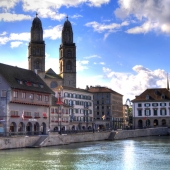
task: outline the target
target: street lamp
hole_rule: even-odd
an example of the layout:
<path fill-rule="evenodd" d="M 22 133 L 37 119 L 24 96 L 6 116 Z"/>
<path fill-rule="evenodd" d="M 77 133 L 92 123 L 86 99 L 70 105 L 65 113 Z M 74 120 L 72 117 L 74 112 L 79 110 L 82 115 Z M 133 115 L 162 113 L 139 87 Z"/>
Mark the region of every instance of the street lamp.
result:
<path fill-rule="evenodd" d="M 62 122 L 61 117 L 61 106 L 64 104 L 61 100 L 61 92 L 63 89 L 62 85 L 61 87 L 60 85 L 57 89 L 58 95 L 58 99 L 56 104 L 59 105 L 59 124 L 60 128 L 59 133 L 61 136 L 61 120 Z"/>

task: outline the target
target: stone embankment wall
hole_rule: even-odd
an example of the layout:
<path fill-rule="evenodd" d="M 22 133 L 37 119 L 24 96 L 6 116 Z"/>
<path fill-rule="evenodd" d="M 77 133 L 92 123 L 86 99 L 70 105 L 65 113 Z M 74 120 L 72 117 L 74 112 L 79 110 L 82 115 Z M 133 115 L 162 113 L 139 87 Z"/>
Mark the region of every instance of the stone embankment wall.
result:
<path fill-rule="evenodd" d="M 65 135 L 60 135 L 57 133 L 50 133 L 46 139 L 41 143 L 41 146 L 51 146 L 67 144 L 81 142 L 99 141 L 102 140 L 114 140 L 131 138 L 149 136 L 153 136 L 166 135 L 170 134 L 170 129 L 166 128 L 154 128 L 146 129 L 126 130 L 120 130 L 109 132 L 110 131 L 106 131 L 91 133 L 93 132 L 85 133 L 80 133 Z M 29 136 L 24 136 L 20 137 L 4 137 L 0 138 L 0 149 L 4 149 L 21 148 L 32 146 L 36 143 L 39 138 L 39 136 L 27 137 Z M 168 132 L 169 130 L 169 134 Z"/>
<path fill-rule="evenodd" d="M 85 133 L 80 133 L 68 135 L 61 135 L 54 133 L 50 133 L 50 134 L 46 140 L 42 143 L 42 146 L 49 146 L 58 145 L 74 143 L 83 142 L 97 141 L 109 139 L 108 138 L 111 132 L 109 131 L 101 131 L 103 132 L 99 132 L 91 133 L 93 132 Z"/>
<path fill-rule="evenodd" d="M 27 146 L 29 146 L 35 143 L 39 138 L 39 136 L 35 136 L 31 137 L 24 136 L 18 137 L 20 136 L 16 137 L 18 136 L 14 137 L 4 137 L 0 138 L 0 150 L 2 149 L 6 149 L 19 148 L 23 148 Z"/>
<path fill-rule="evenodd" d="M 162 127 L 158 128 L 152 128 L 144 129 L 128 130 L 118 130 L 114 136 L 114 140 L 122 139 L 133 138 L 139 137 L 154 136 L 165 135 L 169 135 L 168 130 L 168 128 L 166 127 Z"/>

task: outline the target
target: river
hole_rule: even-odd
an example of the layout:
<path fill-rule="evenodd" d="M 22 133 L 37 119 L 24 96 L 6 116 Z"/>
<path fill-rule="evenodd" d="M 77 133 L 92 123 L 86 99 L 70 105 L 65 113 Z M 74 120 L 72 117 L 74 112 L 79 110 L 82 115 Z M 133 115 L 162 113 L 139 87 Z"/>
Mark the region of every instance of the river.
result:
<path fill-rule="evenodd" d="M 158 136 L 156 137 L 147 137 L 135 138 L 124 140 L 108 141 L 92 142 L 78 143 L 67 145 L 58 146 L 32 149 L 32 148 L 24 149 L 0 150 L 0 169 L 5 170 L 69 170 L 170 170 L 170 136 Z"/>

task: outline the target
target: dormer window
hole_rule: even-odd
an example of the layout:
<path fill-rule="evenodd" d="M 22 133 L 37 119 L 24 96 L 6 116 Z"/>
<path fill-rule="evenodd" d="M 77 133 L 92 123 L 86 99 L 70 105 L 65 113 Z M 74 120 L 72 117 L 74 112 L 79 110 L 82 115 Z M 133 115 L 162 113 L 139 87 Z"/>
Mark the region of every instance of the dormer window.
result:
<path fill-rule="evenodd" d="M 161 97 L 163 99 L 165 99 L 165 95 L 163 93 Z"/>
<path fill-rule="evenodd" d="M 156 96 L 158 93 L 158 91 L 156 90 L 154 92 Z"/>
<path fill-rule="evenodd" d="M 146 95 L 146 100 L 149 100 L 149 95 Z"/>

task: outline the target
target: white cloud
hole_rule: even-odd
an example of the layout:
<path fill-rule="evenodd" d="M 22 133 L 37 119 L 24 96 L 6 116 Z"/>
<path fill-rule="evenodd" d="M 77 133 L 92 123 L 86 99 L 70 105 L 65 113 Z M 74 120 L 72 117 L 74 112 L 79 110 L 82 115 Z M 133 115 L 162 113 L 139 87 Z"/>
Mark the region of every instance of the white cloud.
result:
<path fill-rule="evenodd" d="M 77 70 L 78 71 L 82 71 L 88 69 L 87 63 L 88 65 L 89 61 L 87 60 L 81 60 L 83 61 L 78 61 L 76 62 Z"/>
<path fill-rule="evenodd" d="M 109 0 L 87 0 L 87 2 L 89 5 L 90 6 L 94 6 L 99 7 L 103 4 L 107 4 L 111 1 Z"/>
<path fill-rule="evenodd" d="M 120 93 L 124 95 L 124 100 L 125 102 L 127 98 L 134 99 L 136 95 L 138 95 L 148 88 L 166 88 L 166 80 L 167 80 L 165 71 L 160 69 L 152 70 L 151 70 L 140 65 L 137 65 L 132 68 L 134 70 L 134 74 L 130 73 L 121 73 L 112 71 L 110 68 L 103 67 L 104 77 L 104 78 L 108 80 L 106 81 L 105 85 Z"/>
<path fill-rule="evenodd" d="M 135 25 L 139 24 L 133 28 L 133 27 L 127 30 L 127 33 L 134 34 L 144 33 L 148 33 L 149 31 L 153 31 L 166 33 L 170 34 L 170 17 L 169 19 L 170 13 L 169 7 L 170 5 L 170 1 L 168 0 L 162 0 L 164 1 L 158 0 L 119 0 L 118 2 L 120 7 L 115 10 L 115 12 L 116 16 L 122 19 L 130 19 L 129 18 L 133 21 L 130 23 L 134 23 L 135 20 Z"/>
<path fill-rule="evenodd" d="M 105 62 L 101 62 L 98 64 L 105 65 Z"/>
<path fill-rule="evenodd" d="M 84 16 L 77 14 L 74 15 L 69 17 L 71 18 L 75 18 L 76 19 Z"/>
<path fill-rule="evenodd" d="M 4 20 L 2 21 L 6 22 L 17 21 L 27 20 L 31 20 L 33 18 L 31 16 L 22 14 L 18 14 L 4 13 L 0 13 L 0 21 Z"/>
<path fill-rule="evenodd" d="M 0 3 L 0 8 L 3 8 L 5 12 L 5 9 L 8 10 L 11 8 L 15 8 L 13 7 L 20 1 L 18 0 L 1 0 Z"/>
<path fill-rule="evenodd" d="M 59 73 L 59 65 L 58 58 L 53 58 L 48 55 L 48 57 L 46 57 L 46 61 L 45 70 L 49 70 L 47 69 L 52 68 L 54 72 L 55 71 L 58 75 Z"/>
<path fill-rule="evenodd" d="M 4 36 L 7 35 L 6 31 L 5 33 L 4 31 L 1 35 L 0 33 L 0 45 L 3 45 L 10 41 L 26 41 L 26 42 L 30 41 L 30 32 L 16 33 L 12 33 L 8 36 Z M 47 29 L 44 30 L 44 34 L 43 36 L 44 38 L 48 38 L 54 40 L 61 38 L 61 34 L 62 26 L 60 25 L 58 25 L 51 28 Z"/>
<path fill-rule="evenodd" d="M 120 24 L 115 23 L 107 24 L 101 24 L 95 21 L 87 23 L 86 22 L 85 26 L 90 27 L 92 27 L 94 30 L 95 31 L 99 33 L 101 33 L 105 31 L 107 31 L 111 32 L 115 31 L 119 29 L 123 26 L 127 26 L 129 23 L 126 21 L 125 21 Z"/>
<path fill-rule="evenodd" d="M 83 57 L 86 59 L 97 58 L 102 58 L 100 56 L 96 55 L 90 55 L 92 56 Z"/>
<path fill-rule="evenodd" d="M 44 30 L 44 34 L 43 37 L 45 38 L 49 38 L 53 40 L 58 39 L 56 38 L 61 38 L 61 36 L 62 26 L 60 25 L 59 25 L 55 26 L 55 27 Z"/>
<path fill-rule="evenodd" d="M 26 0 L 22 0 L 23 4 L 23 7 L 24 11 L 37 11 L 40 16 L 46 18 L 48 17 L 54 19 L 59 20 L 63 19 L 66 15 L 67 14 L 59 14 L 59 10 L 62 6 L 71 7 L 77 7 L 77 6 L 82 4 L 82 3 L 86 4 L 90 6 L 100 7 L 103 4 L 109 3 L 110 0 L 73 0 L 75 1 L 71 0 L 38 0 L 34 1 Z"/>
<path fill-rule="evenodd" d="M 11 33 L 9 37 L 9 41 L 15 40 L 24 41 L 29 41 L 30 39 L 30 33 L 26 32 L 22 33 L 17 33 L 19 34 L 15 33 Z"/>
<path fill-rule="evenodd" d="M 8 33 L 5 31 L 1 33 L 0 36 L 4 36 Z"/>
<path fill-rule="evenodd" d="M 11 44 L 11 48 L 15 48 L 20 46 L 20 45 L 24 43 L 20 41 L 16 41 L 14 42 L 9 43 Z"/>

